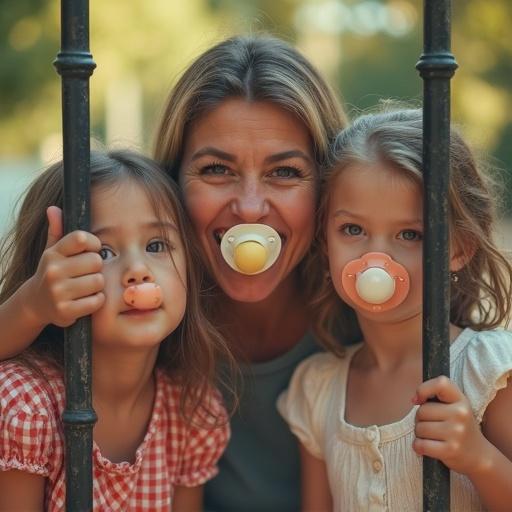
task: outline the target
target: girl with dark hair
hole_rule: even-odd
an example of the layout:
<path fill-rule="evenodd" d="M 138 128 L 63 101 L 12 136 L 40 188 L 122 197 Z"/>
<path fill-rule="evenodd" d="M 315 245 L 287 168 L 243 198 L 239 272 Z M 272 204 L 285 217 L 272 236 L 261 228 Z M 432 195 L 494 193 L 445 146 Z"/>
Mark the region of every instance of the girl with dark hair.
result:
<path fill-rule="evenodd" d="M 93 466 L 93 503 L 98 510 L 201 510 L 202 484 L 217 473 L 217 462 L 229 438 L 228 417 L 214 384 L 216 357 L 230 358 L 224 341 L 204 315 L 198 298 L 201 288 L 200 265 L 175 186 L 153 161 L 128 151 L 91 154 L 91 233 L 74 232 L 59 241 L 61 258 L 47 258 L 50 248 L 45 249 L 48 228 L 47 209 L 53 217 L 63 198 L 63 162 L 51 166 L 30 185 L 14 227 L 3 248 L 0 302 L 4 303 L 23 286 L 35 297 L 41 294 L 36 277 L 43 266 L 47 275 L 69 274 L 68 284 L 78 295 L 91 296 L 94 286 L 95 273 L 84 275 L 84 266 L 100 266 L 103 295 L 92 307 L 92 328 L 93 406 L 99 417 L 94 429 Z M 0 510 L 63 510 L 65 501 L 64 439 L 61 418 L 64 406 L 63 329 L 54 324 L 43 328 L 34 343 L 17 357 L 0 364 Z M 61 287 L 67 281 L 58 278 Z"/>

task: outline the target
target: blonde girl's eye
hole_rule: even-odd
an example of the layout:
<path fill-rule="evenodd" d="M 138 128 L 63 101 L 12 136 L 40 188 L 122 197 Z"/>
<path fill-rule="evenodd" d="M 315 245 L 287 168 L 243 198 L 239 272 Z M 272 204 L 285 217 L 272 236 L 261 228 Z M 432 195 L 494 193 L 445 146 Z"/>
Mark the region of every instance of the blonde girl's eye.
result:
<path fill-rule="evenodd" d="M 110 248 L 106 247 L 102 247 L 99 252 L 99 254 L 103 261 L 104 260 L 108 260 L 114 257 L 115 255 L 115 253 Z"/>
<path fill-rule="evenodd" d="M 360 226 L 356 224 L 344 224 L 341 229 L 343 233 L 344 233 L 349 236 L 359 236 L 363 234 L 364 232 L 361 226 Z"/>
<path fill-rule="evenodd" d="M 398 235 L 398 239 L 405 241 L 410 241 L 412 242 L 417 241 L 421 241 L 423 238 L 422 233 L 418 231 L 414 230 L 402 230 Z"/>
<path fill-rule="evenodd" d="M 149 252 L 154 253 L 169 252 L 169 250 L 173 248 L 168 243 L 162 240 L 156 240 L 149 242 L 147 246 L 146 247 L 146 251 Z"/>

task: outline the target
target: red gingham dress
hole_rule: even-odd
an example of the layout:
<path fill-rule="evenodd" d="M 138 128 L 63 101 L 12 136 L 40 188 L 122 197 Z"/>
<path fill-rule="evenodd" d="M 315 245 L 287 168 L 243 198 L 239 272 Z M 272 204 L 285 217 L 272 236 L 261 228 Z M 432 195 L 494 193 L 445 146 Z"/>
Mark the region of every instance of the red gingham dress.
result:
<path fill-rule="evenodd" d="M 163 372 L 157 370 L 155 399 L 152 414 L 144 440 L 136 451 L 135 462 L 113 463 L 101 455 L 99 447 L 93 443 L 93 491 L 94 509 L 101 511 L 170 511 L 174 486 L 197 486 L 212 478 L 218 471 L 216 464 L 226 445 L 230 435 L 226 412 L 218 392 L 213 390 L 209 393 L 211 408 L 222 421 L 221 427 L 203 428 L 187 426 L 179 414 L 180 388 L 171 382 Z M 39 364 L 47 380 L 17 362 L 0 363 L 0 471 L 16 469 L 46 477 L 45 498 L 45 511 L 65 510 L 65 496 L 64 433 L 60 419 L 64 406 L 64 386 L 62 377 L 58 370 L 47 364 Z"/>

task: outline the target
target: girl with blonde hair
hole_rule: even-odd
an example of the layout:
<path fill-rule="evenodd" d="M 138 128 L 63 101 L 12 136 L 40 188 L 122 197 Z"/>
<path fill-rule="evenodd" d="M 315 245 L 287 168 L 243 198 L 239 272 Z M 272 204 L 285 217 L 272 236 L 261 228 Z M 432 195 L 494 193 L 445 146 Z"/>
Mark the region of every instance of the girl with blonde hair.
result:
<path fill-rule="evenodd" d="M 325 176 L 319 228 L 329 277 L 318 299 L 317 331 L 329 333 L 336 303 L 342 301 L 355 312 L 362 334 L 361 342 L 343 351 L 327 335 L 325 345 L 329 352 L 312 356 L 299 365 L 287 390 L 279 399 L 278 408 L 301 443 L 303 486 L 302 510 L 422 510 L 421 455 L 439 459 L 452 470 L 451 511 L 508 510 L 512 499 L 512 434 L 508 426 L 512 420 L 512 333 L 499 327 L 510 322 L 512 294 L 512 266 L 494 243 L 496 195 L 465 142 L 454 129 L 451 136 L 449 202 L 451 294 L 450 311 L 450 378 L 440 377 L 422 383 L 422 242 L 423 224 L 422 115 L 420 110 L 400 110 L 361 116 L 339 134 L 334 144 L 334 165 Z"/>

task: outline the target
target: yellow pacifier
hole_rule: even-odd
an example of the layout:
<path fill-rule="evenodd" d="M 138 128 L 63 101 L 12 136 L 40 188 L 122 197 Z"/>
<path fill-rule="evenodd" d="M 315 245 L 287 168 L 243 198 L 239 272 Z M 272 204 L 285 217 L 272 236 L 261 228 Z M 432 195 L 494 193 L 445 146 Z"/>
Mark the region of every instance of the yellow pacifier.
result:
<path fill-rule="evenodd" d="M 265 271 L 274 264 L 280 254 L 281 246 L 281 240 L 279 235 L 272 227 L 262 224 L 239 224 L 229 229 L 222 238 L 220 248 L 225 261 L 236 271 L 247 275 L 255 275 Z"/>

